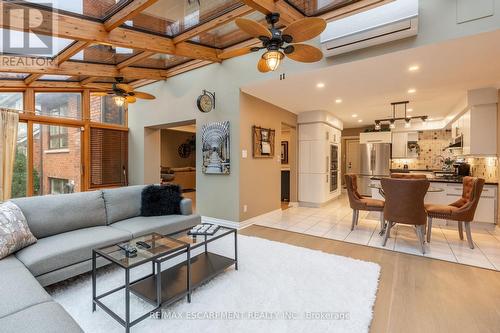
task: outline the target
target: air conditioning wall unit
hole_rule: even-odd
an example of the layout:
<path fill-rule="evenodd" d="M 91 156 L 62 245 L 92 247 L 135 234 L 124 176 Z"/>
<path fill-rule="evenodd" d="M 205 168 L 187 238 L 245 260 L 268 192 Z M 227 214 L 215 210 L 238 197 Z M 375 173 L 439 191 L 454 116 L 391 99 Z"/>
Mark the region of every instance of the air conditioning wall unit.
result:
<path fill-rule="evenodd" d="M 418 33 L 418 0 L 396 0 L 385 5 L 357 14 L 328 23 L 327 27 L 320 37 L 322 48 L 326 56 L 331 56 L 345 53 L 417 35 Z"/>

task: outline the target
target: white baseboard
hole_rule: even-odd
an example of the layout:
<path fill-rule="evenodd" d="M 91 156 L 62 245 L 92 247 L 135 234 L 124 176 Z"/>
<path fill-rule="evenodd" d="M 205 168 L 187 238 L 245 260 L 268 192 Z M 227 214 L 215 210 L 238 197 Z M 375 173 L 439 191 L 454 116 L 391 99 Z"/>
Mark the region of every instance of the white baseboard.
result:
<path fill-rule="evenodd" d="M 246 221 L 238 222 L 227 220 L 215 218 L 214 217 L 202 216 L 202 222 L 205 223 L 209 223 L 236 229 L 241 229 L 248 226 L 253 223 L 251 223 Z"/>
<path fill-rule="evenodd" d="M 202 216 L 202 223 L 209 223 L 236 229 L 242 229 L 254 224 L 257 219 L 271 215 L 276 214 L 282 211 L 280 208 L 275 210 L 271 211 L 251 218 L 240 222 L 231 221 L 207 216 Z M 299 203 L 293 203 L 294 205 L 293 207 L 297 207 Z"/>

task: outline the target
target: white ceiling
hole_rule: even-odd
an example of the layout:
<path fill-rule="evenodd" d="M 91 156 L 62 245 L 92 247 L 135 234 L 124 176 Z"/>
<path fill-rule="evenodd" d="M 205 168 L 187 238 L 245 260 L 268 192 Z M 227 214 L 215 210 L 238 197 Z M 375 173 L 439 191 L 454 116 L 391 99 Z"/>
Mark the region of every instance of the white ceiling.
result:
<path fill-rule="evenodd" d="M 467 90 L 494 86 L 500 88 L 500 30 L 445 42 L 388 54 L 363 60 L 295 74 L 287 74 L 286 80 L 270 79 L 242 87 L 243 91 L 295 113 L 313 110 L 328 110 L 344 121 L 344 128 L 359 127 L 373 124 L 374 119 L 384 118 L 392 114 L 390 102 L 407 100 L 411 102 L 408 107 L 413 109 L 412 116 L 427 115 L 435 120 L 439 120 L 448 115 L 464 99 Z M 413 72 L 407 70 L 414 65 L 418 65 L 420 70 Z M 320 89 L 315 86 L 321 81 L 326 87 Z M 410 88 L 415 88 L 417 93 L 411 94 L 407 93 Z M 334 103 L 337 98 L 343 99 L 341 104 Z M 353 118 L 352 114 L 357 114 L 358 118 Z"/>

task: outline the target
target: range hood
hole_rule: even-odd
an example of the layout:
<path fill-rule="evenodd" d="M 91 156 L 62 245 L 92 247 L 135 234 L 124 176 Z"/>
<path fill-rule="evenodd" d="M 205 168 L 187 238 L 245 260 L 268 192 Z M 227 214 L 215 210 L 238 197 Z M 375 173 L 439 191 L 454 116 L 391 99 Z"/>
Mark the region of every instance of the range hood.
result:
<path fill-rule="evenodd" d="M 449 146 L 442 150 L 453 149 L 462 149 L 463 147 L 463 135 L 461 135 L 453 139 Z"/>

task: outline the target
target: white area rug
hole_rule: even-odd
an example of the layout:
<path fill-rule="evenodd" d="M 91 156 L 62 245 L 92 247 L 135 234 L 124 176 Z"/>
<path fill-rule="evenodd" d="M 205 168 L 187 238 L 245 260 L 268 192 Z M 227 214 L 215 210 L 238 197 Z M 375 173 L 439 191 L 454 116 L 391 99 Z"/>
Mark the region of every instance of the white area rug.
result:
<path fill-rule="evenodd" d="M 131 332 L 239 332 L 351 332 L 368 332 L 372 317 L 372 312 L 377 290 L 380 267 L 376 264 L 253 237 L 239 236 L 239 271 L 232 267 L 208 283 L 195 290 L 190 304 L 184 299 L 164 309 L 171 319 L 146 319 L 132 328 Z M 96 312 L 91 312 L 91 276 L 87 274 L 51 288 L 49 292 L 75 319 L 86 332 L 123 332 L 124 328 L 98 307 Z M 124 283 L 123 270 L 109 267 L 98 271 L 98 292 L 103 292 Z M 104 298 L 104 303 L 123 316 L 124 312 L 124 292 Z M 232 236 L 223 241 L 211 243 L 209 249 L 214 252 L 233 256 Z M 131 311 L 133 319 L 152 309 L 151 305 L 131 295 Z M 151 264 L 135 269 L 134 278 L 150 272 Z"/>

